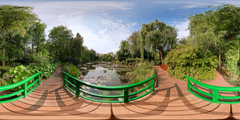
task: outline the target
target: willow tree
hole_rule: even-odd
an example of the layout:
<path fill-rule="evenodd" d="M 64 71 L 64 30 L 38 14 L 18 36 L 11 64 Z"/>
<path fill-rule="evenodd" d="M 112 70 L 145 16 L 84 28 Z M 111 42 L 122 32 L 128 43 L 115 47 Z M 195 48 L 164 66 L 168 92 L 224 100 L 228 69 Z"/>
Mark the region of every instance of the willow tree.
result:
<path fill-rule="evenodd" d="M 162 64 L 164 64 L 164 50 L 173 48 L 176 43 L 177 39 L 176 40 L 177 34 L 177 33 L 176 29 L 171 26 L 167 25 L 164 23 L 157 20 L 155 20 L 155 21 L 148 24 L 143 24 L 142 27 L 140 36 L 141 46 L 141 58 L 144 59 L 144 49 L 145 47 L 147 51 L 150 51 L 159 52 L 159 56 L 161 59 Z"/>
<path fill-rule="evenodd" d="M 3 5 L 5 6 L 0 6 L 0 36 L 2 40 L 2 44 L 1 45 L 3 52 L 3 56 L 2 65 L 5 66 L 5 47 L 6 35 L 16 36 L 17 35 L 23 37 L 32 24 L 36 19 L 36 15 L 32 12 L 32 8 L 30 7 L 15 6 Z"/>

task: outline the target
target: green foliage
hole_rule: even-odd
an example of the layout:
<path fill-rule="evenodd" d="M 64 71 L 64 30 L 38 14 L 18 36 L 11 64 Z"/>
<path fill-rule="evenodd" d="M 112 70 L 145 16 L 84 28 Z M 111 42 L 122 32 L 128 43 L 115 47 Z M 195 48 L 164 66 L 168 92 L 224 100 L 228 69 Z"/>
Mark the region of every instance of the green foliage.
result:
<path fill-rule="evenodd" d="M 239 19 L 240 15 L 240 8 L 233 5 L 223 5 L 218 7 L 216 11 L 210 10 L 207 11 L 203 14 L 196 14 L 192 16 L 189 17 L 190 22 L 189 26 L 190 32 L 189 42 L 190 44 L 194 44 L 198 46 L 206 51 L 210 51 L 214 54 L 219 56 L 219 68 L 221 64 L 221 56 L 225 57 L 224 56 L 224 55 L 228 50 L 223 48 L 227 47 L 226 46 L 226 42 L 232 41 L 239 36 L 240 23 Z"/>
<path fill-rule="evenodd" d="M 48 61 L 52 58 L 50 57 L 48 52 L 44 53 L 42 52 L 38 52 L 40 53 L 34 53 L 32 56 L 32 60 L 33 58 L 32 62 L 37 63 L 46 64 L 50 62 Z"/>
<path fill-rule="evenodd" d="M 186 81 L 185 75 L 187 75 L 194 79 L 199 80 L 210 80 L 214 79 L 215 75 L 215 69 L 216 71 L 218 60 L 217 62 L 217 57 L 212 55 L 210 52 L 205 52 L 198 48 L 199 47 L 191 46 L 180 45 L 175 49 L 171 50 L 167 55 L 165 59 L 166 65 L 168 66 L 168 70 L 167 70 L 170 76 L 180 79 L 185 79 Z"/>
<path fill-rule="evenodd" d="M 1 38 L 2 42 L 1 46 L 3 50 L 3 57 L 2 62 L 3 60 L 3 67 L 5 64 L 5 56 L 6 40 L 7 36 L 13 37 L 17 35 L 24 37 L 26 33 L 28 28 L 30 28 L 31 24 L 37 19 L 36 15 L 32 12 L 32 8 L 31 7 L 15 6 L 4 5 L 0 6 L 0 24 Z"/>
<path fill-rule="evenodd" d="M 39 45 L 44 42 L 45 42 L 45 30 L 47 26 L 45 25 L 47 24 L 41 23 L 38 21 L 36 22 L 31 26 L 29 31 L 28 32 L 31 37 L 32 51 L 33 53 L 33 49 L 35 45 L 36 47 L 37 52 L 39 52 L 41 46 Z"/>
<path fill-rule="evenodd" d="M 16 83 L 25 79 L 31 76 L 32 75 L 34 74 L 30 74 L 30 71 L 26 69 L 23 65 L 21 65 L 16 67 L 15 67 L 11 69 L 3 75 L 3 77 L 5 85 L 9 85 L 15 83 Z M 21 89 L 21 86 L 17 87 L 12 90 L 17 90 Z M 31 80 L 30 83 L 32 82 Z"/>
<path fill-rule="evenodd" d="M 160 54 L 159 58 L 160 56 L 163 64 L 165 62 L 163 61 L 164 55 L 164 48 L 167 48 L 167 51 L 173 48 L 174 48 L 175 45 L 177 40 L 176 38 L 177 36 L 177 32 L 175 28 L 157 20 L 155 20 L 155 21 L 148 24 L 143 24 L 142 26 L 140 35 L 141 45 L 142 53 L 141 51 L 142 57 L 141 57 L 143 60 L 144 53 L 144 49 L 145 47 L 147 51 L 154 51 L 154 52 L 158 51 Z"/>
<path fill-rule="evenodd" d="M 128 58 L 127 60 L 126 58 L 126 63 L 125 64 L 131 65 L 135 65 L 139 63 L 141 60 L 140 58 Z"/>
<path fill-rule="evenodd" d="M 104 54 L 100 56 L 100 60 L 103 61 L 111 62 L 113 59 L 113 53 L 111 52 L 107 53 L 109 54 Z"/>
<path fill-rule="evenodd" d="M 7 70 L 9 70 L 13 67 L 9 66 L 0 66 L 0 69 Z"/>
<path fill-rule="evenodd" d="M 26 67 L 29 71 L 30 69 L 30 72 L 32 75 L 38 73 L 38 72 L 42 72 L 41 75 L 42 77 L 46 79 L 51 76 L 51 75 L 56 69 L 59 65 L 59 63 L 54 63 L 50 64 L 52 63 L 46 63 L 48 64 L 33 65 L 29 65 Z"/>
<path fill-rule="evenodd" d="M 124 40 L 123 41 L 122 40 L 120 44 L 120 48 L 117 52 L 116 55 L 118 60 L 121 61 L 126 60 L 126 59 L 131 57 L 130 50 L 129 49 L 129 45 L 128 41 Z"/>
<path fill-rule="evenodd" d="M 140 58 L 141 56 L 141 46 L 139 45 L 140 41 L 139 39 L 140 35 L 140 31 L 139 30 L 134 32 L 129 36 L 130 37 L 126 40 L 129 42 L 129 50 L 130 48 L 131 57 L 136 58 Z"/>
<path fill-rule="evenodd" d="M 129 72 L 126 74 L 128 75 L 130 80 L 131 80 L 131 83 L 136 83 L 147 79 L 154 76 L 155 74 L 155 69 L 153 68 L 153 64 L 150 63 L 146 61 L 142 63 L 138 63 L 135 69 L 133 70 L 135 71 Z"/>
<path fill-rule="evenodd" d="M 226 54 L 227 65 L 227 69 L 229 72 L 228 79 L 232 84 L 239 85 L 240 78 L 239 75 L 239 68 L 238 64 L 239 58 L 240 57 L 239 54 L 239 42 L 237 41 L 230 41 L 228 45 L 228 47 L 229 45 L 228 50 Z"/>
<path fill-rule="evenodd" d="M 53 72 L 55 71 L 59 64 L 60 63 L 55 63 L 51 64 L 47 64 L 35 65 L 30 65 L 26 66 L 20 65 L 16 67 L 12 68 L 7 72 L 3 75 L 3 80 L 4 78 L 5 85 L 9 85 L 15 83 L 16 83 L 25 79 L 39 72 L 43 72 L 41 74 L 42 77 L 46 79 L 46 78 L 50 77 Z M 21 89 L 19 88 L 21 87 L 14 89 L 15 90 Z M 29 82 L 29 83 L 30 84 L 32 81 Z"/>
<path fill-rule="evenodd" d="M 78 78 L 80 74 L 80 70 L 73 64 L 68 63 L 63 66 L 63 71 L 69 74 L 70 75 L 75 77 Z"/>
<path fill-rule="evenodd" d="M 65 61 L 66 58 L 70 56 L 71 52 L 72 45 L 73 41 L 73 34 L 71 30 L 70 30 L 66 27 L 61 25 L 61 26 L 54 27 L 54 28 L 50 30 L 49 37 L 50 50 L 49 51 L 53 52 L 50 54 L 55 55 L 53 56 L 61 61 Z"/>

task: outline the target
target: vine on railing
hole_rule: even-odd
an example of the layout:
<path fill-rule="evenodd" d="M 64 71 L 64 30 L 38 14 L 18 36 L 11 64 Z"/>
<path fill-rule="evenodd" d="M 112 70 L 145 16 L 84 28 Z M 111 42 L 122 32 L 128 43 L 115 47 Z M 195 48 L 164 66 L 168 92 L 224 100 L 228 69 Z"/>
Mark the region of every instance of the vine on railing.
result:
<path fill-rule="evenodd" d="M 154 83 L 155 83 L 154 79 L 157 75 L 143 81 L 133 84 L 121 86 L 103 86 L 95 85 L 88 83 L 86 83 L 74 77 L 63 71 L 62 70 L 63 76 L 63 86 L 66 86 L 71 92 L 75 93 L 75 95 L 91 101 L 101 102 L 110 103 L 119 103 L 123 102 L 126 103 L 143 97 L 154 91 Z M 87 91 L 80 87 L 80 86 L 84 85 L 88 87 L 100 90 L 109 90 L 107 91 L 121 90 L 123 94 L 119 95 L 105 95 L 97 94 L 90 92 Z M 123 98 L 123 100 L 115 101 L 114 101 L 108 100 L 110 101 L 94 99 L 83 95 L 84 94 L 79 94 L 82 93 L 95 97 L 106 98 Z M 135 92 L 129 93 L 129 89 L 148 83 L 150 81 L 151 81 L 149 85 L 146 87 L 140 90 Z M 142 94 L 142 95 L 132 98 L 129 97 L 141 93 L 145 91 L 147 91 L 147 92 Z M 71 86 L 71 87 L 69 86 L 70 84 Z M 69 85 L 66 84 L 68 83 Z M 72 81 L 74 82 L 71 82 Z M 149 89 L 151 90 L 148 90 Z"/>
<path fill-rule="evenodd" d="M 36 89 L 36 87 L 40 85 L 41 78 L 40 77 L 41 72 L 38 73 L 26 79 L 16 83 L 10 85 L 2 86 L 0 88 L 0 92 L 3 91 L 5 91 L 13 89 L 17 87 L 22 86 L 21 89 L 18 90 L 8 94 L 2 95 L 0 95 L 0 103 L 4 103 L 14 101 L 19 99 L 25 97 L 35 89 Z M 28 84 L 29 80 L 30 81 L 33 80 L 31 84 Z"/>
<path fill-rule="evenodd" d="M 236 93 L 240 91 L 240 87 L 222 87 L 210 85 L 203 83 L 193 79 L 188 76 L 184 76 L 187 78 L 187 91 L 191 93 L 199 98 L 200 98 L 207 101 L 215 103 L 233 104 L 240 103 L 240 96 L 237 95 L 237 96 L 233 94 L 231 97 L 229 94 L 234 92 Z M 223 95 L 226 94 L 228 93 L 228 95 L 226 96 Z M 207 89 L 208 90 L 203 90 L 203 89 Z M 191 84 L 194 83 L 195 85 Z M 202 90 L 198 89 L 201 88 Z M 206 92 L 207 91 L 209 92 Z M 221 93 L 223 94 L 220 94 Z"/>

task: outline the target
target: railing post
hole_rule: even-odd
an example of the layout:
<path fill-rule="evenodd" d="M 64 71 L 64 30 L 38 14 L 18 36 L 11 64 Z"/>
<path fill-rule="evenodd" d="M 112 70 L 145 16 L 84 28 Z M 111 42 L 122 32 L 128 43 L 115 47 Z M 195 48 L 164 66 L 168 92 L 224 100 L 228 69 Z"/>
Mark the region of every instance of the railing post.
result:
<path fill-rule="evenodd" d="M 213 94 L 212 99 L 213 103 L 218 103 L 218 90 L 214 89 L 212 90 Z"/>
<path fill-rule="evenodd" d="M 26 99 L 27 95 L 27 82 L 25 82 L 24 85 L 24 96 Z"/>
<path fill-rule="evenodd" d="M 190 92 L 190 81 L 188 77 L 187 80 L 187 91 Z"/>
<path fill-rule="evenodd" d="M 128 89 L 124 89 L 123 93 L 124 91 L 124 103 L 128 103 L 129 102 L 128 97 Z"/>
<path fill-rule="evenodd" d="M 76 85 L 76 97 L 79 97 L 80 92 L 79 87 L 80 89 L 80 82 L 76 81 L 77 82 Z"/>
<path fill-rule="evenodd" d="M 151 89 L 153 92 L 155 87 L 153 86 L 155 86 L 154 83 L 155 81 L 156 80 L 152 79 L 152 83 L 150 84 L 153 84 Z"/>
<path fill-rule="evenodd" d="M 41 77 L 40 78 L 41 74 L 41 72 L 38 77 L 38 85 L 40 85 Z"/>

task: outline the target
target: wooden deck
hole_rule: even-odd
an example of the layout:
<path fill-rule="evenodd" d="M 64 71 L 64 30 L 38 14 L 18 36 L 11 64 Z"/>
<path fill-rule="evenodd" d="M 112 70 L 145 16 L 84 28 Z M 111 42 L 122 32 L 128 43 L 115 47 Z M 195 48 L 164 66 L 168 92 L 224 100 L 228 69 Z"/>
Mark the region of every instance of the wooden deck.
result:
<path fill-rule="evenodd" d="M 13 102 L 1 104 L 0 107 L 0 119 L 32 119 L 30 120 L 37 119 L 240 119 L 240 105 L 238 104 L 233 105 L 221 104 L 215 104 L 202 100 L 187 92 L 187 85 L 186 81 L 179 80 L 168 76 L 167 72 L 159 67 L 156 68 L 160 82 L 159 83 L 159 87 L 155 89 L 154 93 L 135 101 L 127 103 L 101 103 L 85 100 L 81 98 L 76 98 L 69 90 L 62 86 L 61 66 L 59 67 L 52 76 L 48 79 L 42 81 L 42 85 L 32 92 L 27 97 Z M 205 83 L 212 84 L 222 86 L 231 86 L 226 82 L 218 72 L 214 80 Z"/>

